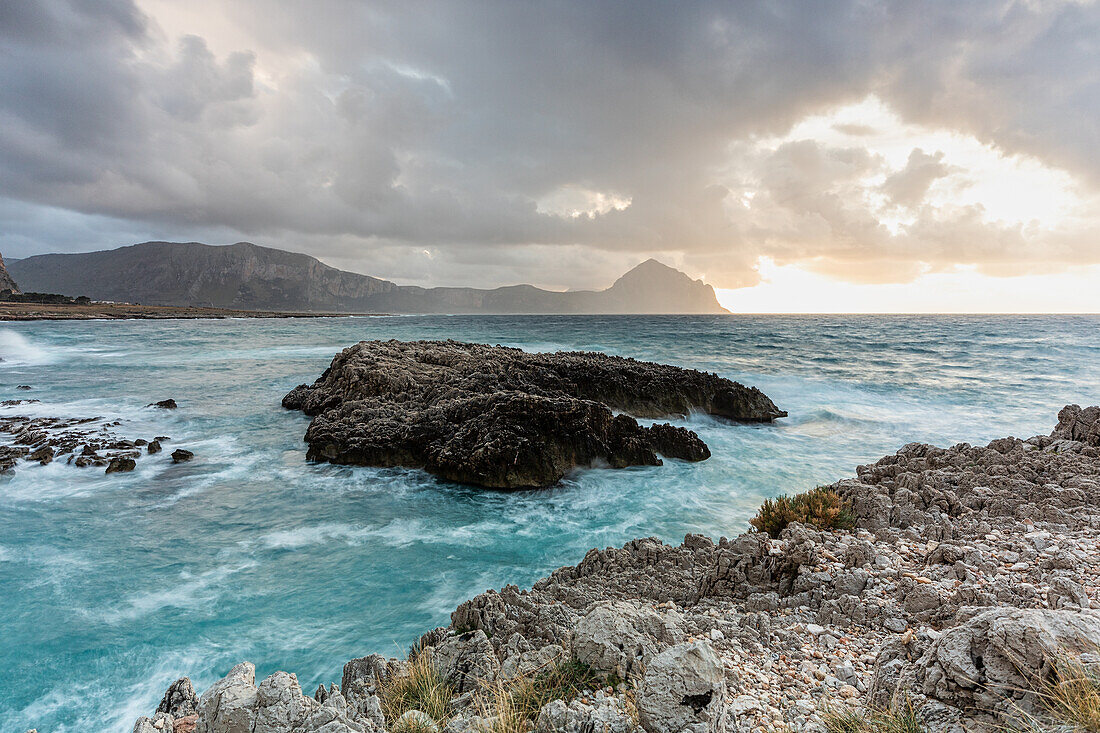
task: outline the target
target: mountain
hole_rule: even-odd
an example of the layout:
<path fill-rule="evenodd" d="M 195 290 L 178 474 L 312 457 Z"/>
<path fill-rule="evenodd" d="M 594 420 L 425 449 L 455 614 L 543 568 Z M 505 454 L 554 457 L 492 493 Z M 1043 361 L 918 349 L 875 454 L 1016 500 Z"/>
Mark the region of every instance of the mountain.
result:
<path fill-rule="evenodd" d="M 15 281 L 9 273 L 6 267 L 2 256 L 0 256 L 0 291 L 9 290 L 14 293 L 18 293 L 20 291 Z"/>
<path fill-rule="evenodd" d="M 630 270 L 606 290 L 555 292 L 524 284 L 493 289 L 402 286 L 386 280 L 335 269 L 310 256 L 246 243 L 218 246 L 195 243 L 148 242 L 112 250 L 75 254 L 53 254 L 33 256 L 11 263 L 11 271 L 26 290 L 88 296 L 94 299 L 150 305 L 205 306 L 251 310 L 338 312 L 441 313 L 724 313 L 710 285 L 651 259 Z"/>

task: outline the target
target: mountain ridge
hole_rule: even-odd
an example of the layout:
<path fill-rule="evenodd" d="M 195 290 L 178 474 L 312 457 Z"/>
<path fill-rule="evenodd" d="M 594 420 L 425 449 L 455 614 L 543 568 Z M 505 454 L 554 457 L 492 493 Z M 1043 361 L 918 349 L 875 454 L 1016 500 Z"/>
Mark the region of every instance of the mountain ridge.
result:
<path fill-rule="evenodd" d="M 88 296 L 94 299 L 150 305 L 321 312 L 344 312 L 530 314 L 728 313 L 717 301 L 712 287 L 652 258 L 631 269 L 605 290 L 552 291 L 525 284 L 488 289 L 399 285 L 387 280 L 333 268 L 312 256 L 244 242 L 226 245 L 153 241 L 89 253 L 35 255 L 10 263 L 9 271 L 26 290 Z"/>

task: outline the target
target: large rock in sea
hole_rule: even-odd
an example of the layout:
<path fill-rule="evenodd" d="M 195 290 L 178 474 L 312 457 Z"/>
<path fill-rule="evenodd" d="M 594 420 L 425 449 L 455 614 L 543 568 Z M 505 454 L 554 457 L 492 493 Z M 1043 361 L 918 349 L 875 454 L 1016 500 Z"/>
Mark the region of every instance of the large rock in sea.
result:
<path fill-rule="evenodd" d="M 662 456 L 694 461 L 709 458 L 709 450 L 693 431 L 668 425 L 642 426 L 635 419 L 686 415 L 695 410 L 741 422 L 768 422 L 786 415 L 763 392 L 713 374 L 597 353 L 571 352 L 532 354 L 517 349 L 449 341 L 363 341 L 342 351 L 313 385 L 300 385 L 284 397 L 282 404 L 315 417 L 306 432 L 309 459 L 344 464 L 419 467 L 447 479 L 494 488 L 540 487 L 553 484 L 576 466 L 660 465 Z"/>

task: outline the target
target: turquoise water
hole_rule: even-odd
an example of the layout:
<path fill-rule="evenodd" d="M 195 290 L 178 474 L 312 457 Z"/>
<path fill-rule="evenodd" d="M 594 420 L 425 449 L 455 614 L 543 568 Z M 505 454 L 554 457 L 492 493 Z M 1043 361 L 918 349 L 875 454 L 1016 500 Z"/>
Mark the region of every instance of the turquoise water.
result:
<path fill-rule="evenodd" d="M 1048 432 L 1063 403 L 1100 403 L 1100 317 L 805 316 L 603 317 L 430 317 L 350 319 L 23 323 L 0 326 L 0 398 L 35 397 L 42 404 L 0 409 L 9 413 L 121 419 L 120 434 L 132 438 L 166 435 L 197 454 L 190 464 L 172 465 L 165 455 L 140 460 L 134 473 L 108 476 L 63 465 L 27 466 L 0 480 L 0 731 L 128 731 L 137 715 L 151 712 L 170 681 L 189 673 L 200 690 L 241 660 L 254 661 L 261 676 L 280 668 L 295 672 L 306 689 L 338 678 L 344 660 L 371 652 L 398 654 L 424 630 L 445 623 L 457 603 L 487 588 L 530 583 L 555 567 L 579 561 L 586 550 L 652 534 L 677 543 L 688 531 L 731 536 L 743 531 L 761 498 L 851 476 L 854 468 L 916 439 L 942 444 Z M 686 421 L 710 446 L 714 456 L 704 463 L 578 472 L 556 489 L 503 495 L 450 484 L 413 471 L 305 464 L 305 416 L 278 407 L 284 392 L 319 375 L 337 350 L 362 338 L 457 338 L 519 346 L 530 350 L 591 349 L 707 369 L 762 388 L 790 417 L 770 426 L 738 426 L 695 416 Z M 174 413 L 142 407 L 169 396 L 181 405 Z"/>

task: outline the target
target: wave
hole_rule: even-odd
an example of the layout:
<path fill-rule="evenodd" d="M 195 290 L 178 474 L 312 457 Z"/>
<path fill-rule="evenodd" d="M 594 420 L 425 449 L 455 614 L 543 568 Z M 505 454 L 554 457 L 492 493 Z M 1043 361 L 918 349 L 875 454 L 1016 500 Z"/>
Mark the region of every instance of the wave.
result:
<path fill-rule="evenodd" d="M 349 545 L 360 545 L 368 541 L 376 541 L 389 547 L 400 548 L 415 544 L 448 544 L 466 546 L 489 539 L 511 527 L 508 523 L 489 520 L 466 525 L 452 526 L 429 524 L 419 518 L 398 518 L 378 526 L 360 526 L 343 523 L 328 523 L 270 532 L 262 536 L 259 541 L 263 548 L 274 550 L 295 550 L 336 541 Z M 252 542 L 244 541 L 246 546 Z"/>
<path fill-rule="evenodd" d="M 237 564 L 219 566 L 194 576 L 188 571 L 180 573 L 181 582 L 174 586 L 135 594 L 123 601 L 122 607 L 116 608 L 96 614 L 106 623 L 117 624 L 152 614 L 167 608 L 176 608 L 195 610 L 214 606 L 221 595 L 231 590 L 223 585 L 228 578 L 258 565 L 255 561 L 247 560 Z"/>
<path fill-rule="evenodd" d="M 33 342 L 22 334 L 12 329 L 0 329 L 0 366 L 33 366 L 53 364 L 59 360 L 59 354 L 51 351 Z"/>

